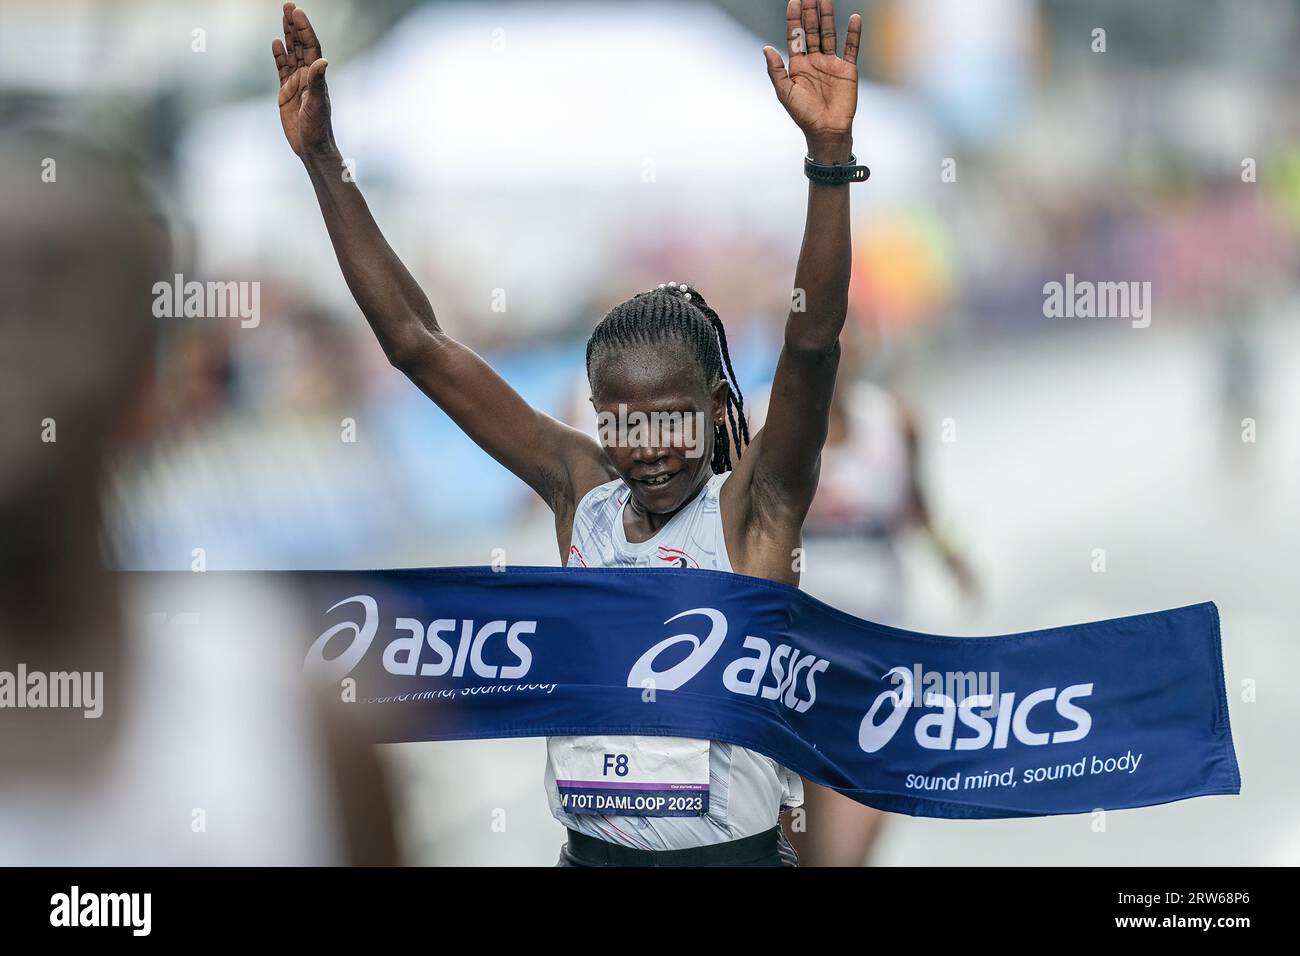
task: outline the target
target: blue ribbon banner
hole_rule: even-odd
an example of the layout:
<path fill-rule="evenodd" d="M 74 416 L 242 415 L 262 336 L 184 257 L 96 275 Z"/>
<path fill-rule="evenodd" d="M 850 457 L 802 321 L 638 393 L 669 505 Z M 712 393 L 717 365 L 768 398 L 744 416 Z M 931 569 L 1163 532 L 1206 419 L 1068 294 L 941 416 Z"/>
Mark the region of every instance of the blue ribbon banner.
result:
<path fill-rule="evenodd" d="M 723 740 L 760 752 L 808 778 L 881 810 L 946 818 L 1000 818 L 1140 807 L 1205 795 L 1239 793 L 1240 778 L 1229 727 L 1217 607 L 1208 603 L 1117 619 L 997 637 L 959 638 L 913 633 L 861 620 L 823 604 L 795 588 L 737 574 L 667 569 L 451 568 L 360 572 L 291 572 L 322 616 L 305 658 L 305 668 L 332 682 L 354 678 L 358 704 L 402 717 L 379 735 L 389 740 L 440 740 L 562 735 L 652 735 Z"/>

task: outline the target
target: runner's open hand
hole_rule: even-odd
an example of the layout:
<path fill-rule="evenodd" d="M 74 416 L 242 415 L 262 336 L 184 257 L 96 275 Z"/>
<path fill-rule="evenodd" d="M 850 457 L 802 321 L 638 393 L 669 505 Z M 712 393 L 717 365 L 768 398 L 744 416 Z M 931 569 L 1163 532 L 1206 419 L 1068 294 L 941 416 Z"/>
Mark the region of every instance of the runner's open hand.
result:
<path fill-rule="evenodd" d="M 862 28 L 861 16 L 854 14 L 849 18 L 843 56 L 838 56 L 833 0 L 789 0 L 787 7 L 787 34 L 790 60 L 788 70 L 777 50 L 770 46 L 764 48 L 769 73 L 780 102 L 804 133 L 816 157 L 832 163 L 847 160 L 847 144 L 851 143 L 853 118 L 856 110 L 858 90 L 857 60 Z"/>
<path fill-rule="evenodd" d="M 283 24 L 284 40 L 274 39 L 272 49 L 280 79 L 278 103 L 283 130 L 290 146 L 299 156 L 328 149 L 332 144 L 329 96 L 324 76 L 329 62 L 322 57 L 319 40 L 305 12 L 290 2 L 284 4 Z"/>

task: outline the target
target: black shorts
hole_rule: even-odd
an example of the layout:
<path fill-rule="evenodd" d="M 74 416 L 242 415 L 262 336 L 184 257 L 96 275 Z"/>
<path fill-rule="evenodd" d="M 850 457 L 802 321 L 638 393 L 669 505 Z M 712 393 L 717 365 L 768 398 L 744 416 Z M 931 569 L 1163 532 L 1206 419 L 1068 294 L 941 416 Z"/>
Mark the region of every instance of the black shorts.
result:
<path fill-rule="evenodd" d="M 660 851 L 632 848 L 594 838 L 571 830 L 567 830 L 567 843 L 562 847 L 557 867 L 697 867 L 720 866 L 758 867 L 798 866 L 798 858 L 779 825 L 767 831 L 745 838 L 701 847 Z"/>

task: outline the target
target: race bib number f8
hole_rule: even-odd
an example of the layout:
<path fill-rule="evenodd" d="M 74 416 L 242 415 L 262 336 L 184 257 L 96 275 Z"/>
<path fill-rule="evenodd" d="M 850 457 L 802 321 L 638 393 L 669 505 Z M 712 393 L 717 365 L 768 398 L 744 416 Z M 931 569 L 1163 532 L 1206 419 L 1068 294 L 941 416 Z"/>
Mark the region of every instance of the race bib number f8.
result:
<path fill-rule="evenodd" d="M 548 740 L 549 757 L 555 774 L 561 810 L 571 814 L 592 813 L 619 816 L 701 816 L 709 810 L 709 741 L 666 737 L 583 737 L 553 737 Z"/>

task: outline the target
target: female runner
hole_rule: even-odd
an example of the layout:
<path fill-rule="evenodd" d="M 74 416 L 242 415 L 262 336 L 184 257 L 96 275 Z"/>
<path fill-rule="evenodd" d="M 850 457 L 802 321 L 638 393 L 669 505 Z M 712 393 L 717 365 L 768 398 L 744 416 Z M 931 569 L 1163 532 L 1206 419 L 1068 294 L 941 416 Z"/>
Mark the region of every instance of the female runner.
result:
<path fill-rule="evenodd" d="M 823 185 L 827 167 L 852 166 L 852 123 L 856 108 L 861 17 L 851 16 L 840 57 L 832 0 L 790 0 L 787 7 L 788 69 L 775 48 L 763 49 L 777 98 L 805 135 L 812 167 L 805 232 L 794 280 L 799 308 L 789 313 L 765 427 L 750 438 L 720 319 L 697 290 L 671 282 L 615 306 L 597 325 L 588 343 L 586 363 L 593 405 L 599 416 L 675 413 L 709 423 L 694 444 L 683 428 L 656 445 L 613 438 L 603 444 L 531 407 L 476 354 L 444 333 L 428 300 L 382 236 L 334 141 L 321 45 L 304 11 L 284 4 L 284 39 L 272 43 L 280 79 L 279 108 L 285 137 L 307 170 L 346 282 L 389 359 L 483 449 L 532 488 L 554 513 L 559 556 L 570 566 L 686 566 L 736 572 L 796 585 L 802 524 L 814 495 L 840 351 L 839 337 L 846 315 L 851 256 L 849 191 L 846 185 Z M 799 777 L 763 755 L 725 743 L 671 738 L 550 738 L 546 783 L 554 815 L 569 829 L 563 865 L 782 865 L 793 858 L 779 826 L 779 813 L 803 800 Z M 698 816 L 614 816 L 564 812 L 563 782 L 596 779 L 601 753 L 627 755 L 632 780 L 707 788 L 708 799 Z"/>

